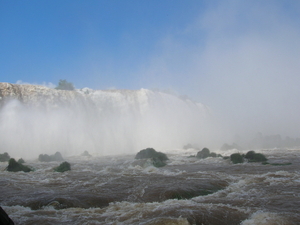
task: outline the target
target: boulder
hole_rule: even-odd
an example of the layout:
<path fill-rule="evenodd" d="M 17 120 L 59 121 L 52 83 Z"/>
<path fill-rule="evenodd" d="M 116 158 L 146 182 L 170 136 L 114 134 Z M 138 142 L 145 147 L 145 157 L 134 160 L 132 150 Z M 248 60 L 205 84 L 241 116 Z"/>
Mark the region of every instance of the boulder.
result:
<path fill-rule="evenodd" d="M 12 157 L 9 161 L 9 164 L 7 168 L 5 169 L 8 171 L 12 172 L 16 172 L 20 171 L 29 172 L 33 170 L 28 167 L 19 163 L 13 158 Z"/>
<path fill-rule="evenodd" d="M 0 224 L 3 225 L 14 225 L 14 223 L 7 214 L 2 208 L 1 206 L 0 208 Z"/>
<path fill-rule="evenodd" d="M 162 167 L 166 165 L 165 161 L 169 160 L 165 153 L 159 152 L 158 152 L 152 148 L 146 148 L 148 149 L 144 149 L 137 153 L 137 156 L 136 154 L 135 159 L 148 159 L 148 158 L 152 160 L 152 162 L 153 166 L 158 167 Z"/>
<path fill-rule="evenodd" d="M 66 162 L 61 163 L 59 166 L 54 168 L 54 171 L 57 172 L 63 172 L 71 170 L 71 166 L 70 163 L 69 163 L 65 161 Z"/>
<path fill-rule="evenodd" d="M 202 159 L 206 158 L 210 156 L 210 152 L 208 148 L 203 148 L 202 150 L 197 153 L 196 157 L 198 158 L 202 158 Z"/>
<path fill-rule="evenodd" d="M 4 162 L 9 161 L 10 157 L 8 153 L 6 152 L 2 154 L 0 154 L 0 162 Z"/>
<path fill-rule="evenodd" d="M 255 153 L 255 151 L 248 151 L 245 156 L 246 160 L 247 158 L 249 162 L 266 162 L 267 160 L 267 159 L 263 154 L 259 153 Z"/>
<path fill-rule="evenodd" d="M 230 156 L 230 160 L 231 160 L 233 164 L 242 163 L 244 162 L 244 160 L 243 156 L 239 153 L 235 153 L 231 155 Z"/>

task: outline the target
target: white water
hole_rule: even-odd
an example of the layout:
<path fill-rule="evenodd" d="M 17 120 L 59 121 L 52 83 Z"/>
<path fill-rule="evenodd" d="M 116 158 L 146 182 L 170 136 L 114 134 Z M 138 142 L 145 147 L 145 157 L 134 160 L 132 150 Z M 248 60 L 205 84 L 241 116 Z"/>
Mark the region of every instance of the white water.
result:
<path fill-rule="evenodd" d="M 52 154 L 59 150 L 64 156 L 78 154 L 86 150 L 92 153 L 100 155 L 107 155 L 125 153 L 134 153 L 144 148 L 152 147 L 158 150 L 163 149 L 179 148 L 188 143 L 197 143 L 201 147 L 205 147 L 211 139 L 211 123 L 212 119 L 208 108 L 204 105 L 161 92 L 156 92 L 144 89 L 133 91 L 126 90 L 96 91 L 86 88 L 72 92 L 55 90 L 44 87 L 28 85 L 19 85 L 21 102 L 15 99 L 7 101 L 0 111 L 0 139 L 3 152 L 9 152 L 11 157 L 36 158 L 40 154 Z"/>

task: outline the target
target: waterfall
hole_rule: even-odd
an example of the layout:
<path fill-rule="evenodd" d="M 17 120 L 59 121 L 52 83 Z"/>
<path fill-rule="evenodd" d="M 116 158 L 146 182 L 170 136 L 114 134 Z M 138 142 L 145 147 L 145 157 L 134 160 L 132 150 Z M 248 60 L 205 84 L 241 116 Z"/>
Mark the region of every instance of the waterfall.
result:
<path fill-rule="evenodd" d="M 148 147 L 163 149 L 181 148 L 186 143 L 202 143 L 211 132 L 209 126 L 211 119 L 209 108 L 204 105 L 166 93 L 144 89 L 136 90 L 94 90 L 87 88 L 70 91 L 58 90 L 36 85 L 21 85 L 5 83 L 0 83 L 0 130 L 1 152 L 8 152 L 11 156 L 20 157 L 36 157 L 40 154 L 52 154 L 59 150 L 63 155 L 80 154 L 86 150 L 92 153 L 101 155 L 116 154 L 131 154 Z"/>

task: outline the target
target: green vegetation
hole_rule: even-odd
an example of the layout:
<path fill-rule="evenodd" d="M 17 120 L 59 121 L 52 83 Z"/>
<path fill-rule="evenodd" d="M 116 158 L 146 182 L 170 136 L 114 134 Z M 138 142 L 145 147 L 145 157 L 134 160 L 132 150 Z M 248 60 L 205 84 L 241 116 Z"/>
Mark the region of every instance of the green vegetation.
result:
<path fill-rule="evenodd" d="M 169 159 L 168 158 L 165 153 L 159 152 L 158 152 L 152 148 L 146 148 L 148 149 L 144 149 L 137 153 L 137 156 L 136 154 L 135 159 L 145 159 L 149 158 L 153 160 L 152 161 L 153 166 L 158 167 L 162 167 L 166 165 L 165 161 Z"/>
<path fill-rule="evenodd" d="M 33 170 L 28 167 L 19 163 L 13 158 L 12 157 L 9 161 L 9 164 L 7 168 L 5 169 L 8 171 L 12 172 L 16 172 L 20 171 L 29 172 Z"/>
<path fill-rule="evenodd" d="M 9 161 L 10 157 L 8 153 L 6 152 L 2 154 L 0 154 L 0 162 L 4 162 Z"/>
<path fill-rule="evenodd" d="M 70 163 L 69 163 L 65 161 L 66 162 L 61 163 L 59 166 L 54 168 L 54 171 L 57 172 L 63 172 L 71 170 L 71 166 Z"/>
<path fill-rule="evenodd" d="M 59 80 L 58 86 L 54 89 L 61 90 L 73 90 L 75 89 L 72 83 L 67 81 L 68 80 Z"/>
<path fill-rule="evenodd" d="M 235 153 L 231 155 L 230 156 L 230 160 L 231 160 L 233 164 L 243 163 L 244 161 L 244 160 L 243 156 L 239 153 Z"/>

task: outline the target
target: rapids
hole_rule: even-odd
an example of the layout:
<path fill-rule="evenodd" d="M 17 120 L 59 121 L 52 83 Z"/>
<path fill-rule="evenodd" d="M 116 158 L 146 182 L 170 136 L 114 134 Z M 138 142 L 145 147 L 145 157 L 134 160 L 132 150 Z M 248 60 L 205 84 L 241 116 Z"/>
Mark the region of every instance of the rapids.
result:
<path fill-rule="evenodd" d="M 299 150 L 260 150 L 268 157 L 270 162 L 284 163 L 289 162 L 293 164 L 282 166 L 263 165 L 259 163 L 232 164 L 227 160 L 220 158 L 213 158 L 199 159 L 188 156 L 193 155 L 198 151 L 191 149 L 186 150 L 175 149 L 167 153 L 169 158 L 168 165 L 162 168 L 156 168 L 149 165 L 136 165 L 133 155 L 95 156 L 91 157 L 81 156 L 71 156 L 66 159 L 71 163 L 72 170 L 64 173 L 53 172 L 52 168 L 58 165 L 58 162 L 45 163 L 34 160 L 25 163 L 35 168 L 34 172 L 26 173 L 22 172 L 12 173 L 4 170 L 8 163 L 0 162 L 1 206 L 17 224 L 106 224 L 204 224 L 211 225 L 226 224 L 230 225 L 239 224 L 243 225 L 254 224 L 272 224 L 295 225 L 300 223 L 300 173 L 299 169 L 300 157 Z M 217 151 L 226 156 L 232 152 Z M 210 194 L 202 190 L 211 190 Z"/>

